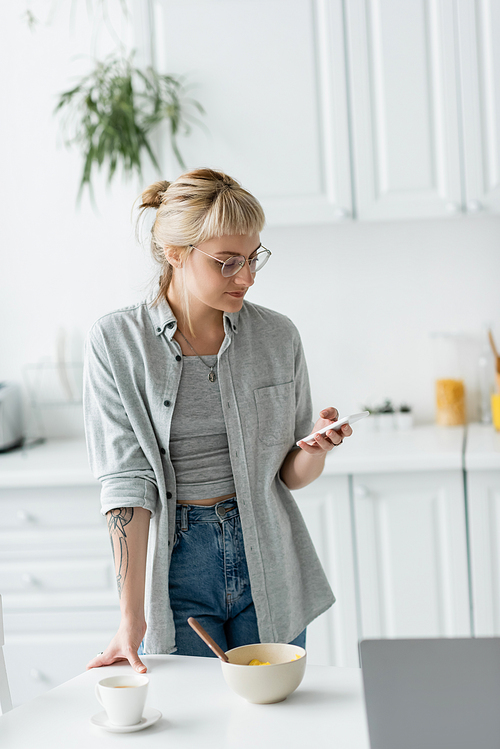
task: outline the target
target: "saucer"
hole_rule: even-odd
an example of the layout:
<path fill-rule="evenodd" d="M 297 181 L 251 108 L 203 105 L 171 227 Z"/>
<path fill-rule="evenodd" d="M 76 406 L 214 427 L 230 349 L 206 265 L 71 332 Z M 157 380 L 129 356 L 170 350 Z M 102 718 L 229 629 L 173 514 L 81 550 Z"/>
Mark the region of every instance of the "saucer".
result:
<path fill-rule="evenodd" d="M 146 708 L 139 723 L 127 726 L 120 726 L 110 723 L 107 715 L 105 711 L 96 714 L 90 718 L 91 723 L 110 732 L 119 733 L 126 733 L 140 731 L 152 725 L 162 717 L 162 713 L 158 710 L 151 708 Z"/>

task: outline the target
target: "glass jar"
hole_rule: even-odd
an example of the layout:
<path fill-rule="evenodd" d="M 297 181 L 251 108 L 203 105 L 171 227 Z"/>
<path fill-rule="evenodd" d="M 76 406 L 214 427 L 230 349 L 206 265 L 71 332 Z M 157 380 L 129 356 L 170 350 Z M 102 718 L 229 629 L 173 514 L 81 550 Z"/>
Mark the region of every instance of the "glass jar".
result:
<path fill-rule="evenodd" d="M 432 334 L 434 352 L 435 374 L 436 424 L 444 426 L 454 426 L 466 424 L 465 386 L 460 359 L 460 334 L 452 333 L 436 333 Z"/>

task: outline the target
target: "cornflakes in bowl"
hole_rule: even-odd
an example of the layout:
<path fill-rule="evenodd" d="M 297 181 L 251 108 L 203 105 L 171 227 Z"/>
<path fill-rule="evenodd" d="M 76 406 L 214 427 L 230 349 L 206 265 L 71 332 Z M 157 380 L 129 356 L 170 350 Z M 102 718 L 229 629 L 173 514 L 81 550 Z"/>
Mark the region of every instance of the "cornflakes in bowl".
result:
<path fill-rule="evenodd" d="M 224 677 L 231 689 L 251 703 L 260 704 L 268 704 L 282 701 L 298 687 L 302 680 L 305 671 L 307 656 L 305 649 L 293 645 L 278 643 L 258 643 L 239 647 L 225 652 L 229 659 L 229 663 L 221 662 Z M 267 668 L 248 668 L 252 665 L 265 665 Z"/>

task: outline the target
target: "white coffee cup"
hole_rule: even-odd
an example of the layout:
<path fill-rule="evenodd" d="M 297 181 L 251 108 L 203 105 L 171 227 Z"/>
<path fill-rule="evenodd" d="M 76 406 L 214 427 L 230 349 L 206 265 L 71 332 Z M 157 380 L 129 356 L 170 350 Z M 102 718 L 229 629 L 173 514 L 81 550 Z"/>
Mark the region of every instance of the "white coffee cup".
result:
<path fill-rule="evenodd" d="M 104 708 L 111 723 L 118 726 L 130 726 L 139 723 L 143 714 L 148 688 L 149 680 L 146 676 L 132 675 L 122 675 L 105 678 L 98 682 L 95 687 L 96 698 Z"/>

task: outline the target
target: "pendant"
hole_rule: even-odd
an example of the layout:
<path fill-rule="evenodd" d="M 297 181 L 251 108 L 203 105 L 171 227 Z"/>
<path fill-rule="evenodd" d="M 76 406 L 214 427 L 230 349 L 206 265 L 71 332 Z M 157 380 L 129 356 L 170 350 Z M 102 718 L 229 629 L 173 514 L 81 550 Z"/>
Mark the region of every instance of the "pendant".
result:
<path fill-rule="evenodd" d="M 209 381 L 212 383 L 216 381 L 216 376 L 213 370 L 211 370 L 208 376 Z"/>

